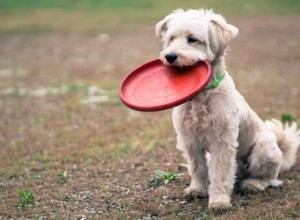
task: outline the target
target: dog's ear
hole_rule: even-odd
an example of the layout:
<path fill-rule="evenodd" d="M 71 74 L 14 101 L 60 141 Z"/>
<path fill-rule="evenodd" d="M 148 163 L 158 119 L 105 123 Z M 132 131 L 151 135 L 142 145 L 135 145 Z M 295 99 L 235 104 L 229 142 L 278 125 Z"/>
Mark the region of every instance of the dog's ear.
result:
<path fill-rule="evenodd" d="M 217 14 L 214 14 L 211 18 L 209 28 L 209 35 L 211 47 L 212 50 L 216 53 L 217 51 L 224 50 L 228 44 L 230 40 L 231 40 L 236 37 L 239 31 L 236 27 L 230 24 L 228 24 L 222 16 Z"/>
<path fill-rule="evenodd" d="M 158 22 L 155 27 L 155 32 L 157 37 L 161 39 L 162 39 L 165 34 L 167 30 L 167 25 L 170 19 L 171 21 L 170 17 L 168 20 L 167 18 L 169 17 L 166 17 L 166 18 Z"/>
<path fill-rule="evenodd" d="M 174 10 L 171 14 L 167 16 L 162 20 L 157 23 L 155 27 L 155 32 L 157 37 L 161 39 L 163 38 L 168 28 L 168 23 L 179 13 L 181 13 L 185 11 L 182 9 L 176 9 L 178 10 Z"/>

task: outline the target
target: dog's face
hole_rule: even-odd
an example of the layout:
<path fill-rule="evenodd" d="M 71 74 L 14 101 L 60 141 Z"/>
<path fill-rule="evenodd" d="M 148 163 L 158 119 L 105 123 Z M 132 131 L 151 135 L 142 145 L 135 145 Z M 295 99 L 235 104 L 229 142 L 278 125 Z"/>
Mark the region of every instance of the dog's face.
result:
<path fill-rule="evenodd" d="M 163 41 L 163 49 L 160 54 L 160 58 L 163 63 L 167 65 L 171 65 L 183 67 L 186 66 L 191 66 L 202 60 L 207 60 L 211 62 L 217 57 L 223 54 L 227 46 L 229 41 L 237 35 L 238 29 L 232 25 L 228 24 L 222 16 L 214 13 L 210 10 L 193 10 L 183 11 L 182 9 L 178 9 L 156 24 L 156 35 Z"/>

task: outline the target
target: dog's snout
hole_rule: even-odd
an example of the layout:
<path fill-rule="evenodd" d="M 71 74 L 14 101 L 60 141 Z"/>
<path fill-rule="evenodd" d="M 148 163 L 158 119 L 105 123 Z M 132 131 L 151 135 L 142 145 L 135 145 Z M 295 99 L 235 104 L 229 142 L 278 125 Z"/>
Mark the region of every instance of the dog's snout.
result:
<path fill-rule="evenodd" d="M 167 54 L 166 53 L 165 57 L 167 61 L 171 64 L 176 61 L 177 57 L 178 57 L 177 54 L 176 54 L 172 52 L 171 52 Z"/>

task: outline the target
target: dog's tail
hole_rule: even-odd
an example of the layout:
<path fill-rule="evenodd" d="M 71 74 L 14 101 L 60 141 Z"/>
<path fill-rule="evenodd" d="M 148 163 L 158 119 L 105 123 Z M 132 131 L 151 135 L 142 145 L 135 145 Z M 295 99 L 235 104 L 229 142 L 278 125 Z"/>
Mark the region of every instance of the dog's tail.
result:
<path fill-rule="evenodd" d="M 284 125 L 281 121 L 272 119 L 274 120 L 269 121 L 269 120 L 265 121 L 265 124 L 276 134 L 277 138 L 277 143 L 283 154 L 283 158 L 281 166 L 280 173 L 284 171 L 289 170 L 294 164 L 296 160 L 297 156 L 297 151 L 300 144 L 300 130 L 297 129 L 297 125 L 295 121 L 289 125 L 288 123 Z"/>

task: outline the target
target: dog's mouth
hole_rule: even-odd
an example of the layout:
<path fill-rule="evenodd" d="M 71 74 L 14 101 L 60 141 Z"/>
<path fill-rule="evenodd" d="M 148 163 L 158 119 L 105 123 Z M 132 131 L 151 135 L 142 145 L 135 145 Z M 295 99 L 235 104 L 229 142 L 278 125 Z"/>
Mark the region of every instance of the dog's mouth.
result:
<path fill-rule="evenodd" d="M 191 68 L 195 66 L 197 66 L 198 62 L 199 63 L 203 61 L 199 61 L 197 62 L 196 62 L 190 65 L 178 64 L 177 63 L 171 64 L 167 64 L 165 65 L 170 66 L 182 69 L 187 69 Z"/>
<path fill-rule="evenodd" d="M 188 68 L 197 65 L 198 63 L 204 61 L 202 60 L 197 58 L 192 59 L 189 57 L 185 57 L 177 54 L 173 52 L 172 52 L 165 54 L 166 55 L 161 54 L 160 58 L 162 62 L 166 65 L 171 66 L 182 68 Z"/>

